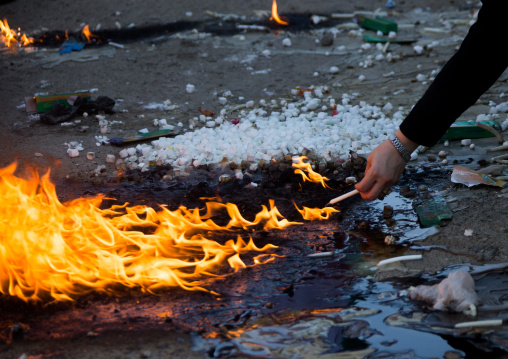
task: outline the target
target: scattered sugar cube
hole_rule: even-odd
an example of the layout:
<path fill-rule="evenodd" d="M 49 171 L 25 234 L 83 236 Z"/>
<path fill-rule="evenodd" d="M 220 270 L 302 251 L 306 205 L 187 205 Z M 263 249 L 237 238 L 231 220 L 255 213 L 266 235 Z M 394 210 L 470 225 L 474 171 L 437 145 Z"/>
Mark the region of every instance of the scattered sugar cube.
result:
<path fill-rule="evenodd" d="M 112 154 L 108 154 L 106 157 L 106 162 L 109 163 L 114 163 L 115 161 L 115 156 Z"/>
<path fill-rule="evenodd" d="M 335 74 L 339 73 L 339 68 L 337 66 L 334 66 L 330 67 L 329 71 L 331 74 Z"/>
<path fill-rule="evenodd" d="M 290 39 L 288 38 L 284 38 L 282 41 L 282 45 L 286 47 L 290 47 L 292 44 Z"/>
<path fill-rule="evenodd" d="M 69 148 L 67 151 L 67 152 L 70 158 L 79 156 L 79 151 L 76 149 Z"/>
<path fill-rule="evenodd" d="M 186 87 L 186 92 L 190 94 L 195 92 L 195 86 L 191 84 L 187 84 Z"/>

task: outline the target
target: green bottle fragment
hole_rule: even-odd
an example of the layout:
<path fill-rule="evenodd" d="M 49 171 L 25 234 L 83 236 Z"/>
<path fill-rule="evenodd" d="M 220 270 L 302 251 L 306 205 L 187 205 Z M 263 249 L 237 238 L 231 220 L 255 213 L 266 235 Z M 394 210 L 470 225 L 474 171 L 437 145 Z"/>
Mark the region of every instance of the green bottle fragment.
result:
<path fill-rule="evenodd" d="M 415 205 L 415 209 L 418 216 L 421 224 L 425 227 L 432 226 L 440 224 L 441 220 L 446 219 L 452 219 L 452 212 L 449 206 L 446 201 L 443 197 L 433 197 L 435 198 L 425 199 Z"/>

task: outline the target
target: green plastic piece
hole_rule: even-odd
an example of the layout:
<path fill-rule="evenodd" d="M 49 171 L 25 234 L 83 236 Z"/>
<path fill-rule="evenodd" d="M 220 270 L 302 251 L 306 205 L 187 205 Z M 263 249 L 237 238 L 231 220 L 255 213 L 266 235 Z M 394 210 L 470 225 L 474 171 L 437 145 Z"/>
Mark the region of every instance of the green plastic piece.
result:
<path fill-rule="evenodd" d="M 448 130 L 443 136 L 442 139 L 461 139 L 484 138 L 493 137 L 496 135 L 489 130 L 477 126 L 476 122 L 454 122 Z M 481 121 L 479 122 L 490 127 L 497 131 L 501 131 L 500 124 L 496 121 Z"/>
<path fill-rule="evenodd" d="M 398 23 L 379 17 L 374 18 L 376 19 L 369 18 L 362 15 L 356 15 L 354 18 L 357 24 L 368 29 L 376 31 L 381 31 L 384 35 L 389 34 L 389 32 L 398 32 Z"/>
<path fill-rule="evenodd" d="M 426 227 L 431 226 L 437 225 L 444 219 L 452 219 L 452 212 L 446 201 L 443 197 L 436 197 L 434 198 L 426 199 L 421 202 L 415 206 L 415 209 L 422 225 Z"/>
<path fill-rule="evenodd" d="M 34 97 L 36 104 L 38 113 L 48 112 L 52 111 L 54 104 L 58 102 L 59 103 L 67 107 L 72 107 L 67 100 L 70 96 L 79 96 L 89 100 L 91 99 L 89 92 L 77 92 L 73 93 L 70 93 L 51 95 L 36 96 Z"/>
<path fill-rule="evenodd" d="M 363 38 L 366 42 L 379 43 L 386 43 L 386 42 L 402 44 L 409 44 L 418 41 L 417 39 L 413 38 L 400 39 L 400 38 L 396 39 L 380 38 L 382 37 L 373 36 L 365 34 L 364 33 Z"/>

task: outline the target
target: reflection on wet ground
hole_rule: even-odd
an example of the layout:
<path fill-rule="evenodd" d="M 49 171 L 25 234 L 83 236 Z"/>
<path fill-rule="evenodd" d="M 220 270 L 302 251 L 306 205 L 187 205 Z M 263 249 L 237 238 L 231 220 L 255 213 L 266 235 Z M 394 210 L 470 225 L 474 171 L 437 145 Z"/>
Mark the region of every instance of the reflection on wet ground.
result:
<path fill-rule="evenodd" d="M 404 293 L 412 285 L 439 282 L 453 267 L 433 277 L 425 276 L 390 282 L 377 282 L 372 279 L 380 260 L 404 254 L 409 247 L 423 251 L 428 249 L 417 245 L 419 240 L 436 233 L 436 228 L 421 228 L 413 207 L 413 200 L 400 195 L 399 186 L 382 201 L 368 202 L 353 198 L 340 202 L 341 212 L 328 221 L 308 222 L 279 231 L 257 231 L 239 234 L 243 236 L 251 235 L 257 245 L 271 243 L 278 246 L 277 260 L 260 266 L 249 267 L 222 279 L 208 281 L 207 288 L 221 295 L 172 289 L 164 290 L 155 296 L 124 288 L 120 297 L 112 297 L 99 293 L 78 298 L 75 303 L 26 304 L 15 298 L 0 297 L 0 337 L 4 343 L 65 339 L 86 335 L 96 336 L 113 331 L 141 332 L 153 330 L 164 331 L 191 331 L 194 335 L 196 348 L 216 357 L 231 354 L 270 357 L 331 357 L 340 353 L 355 352 L 358 357 L 383 358 L 438 357 L 462 357 L 471 353 L 497 354 L 504 352 L 508 331 L 498 330 L 491 332 L 485 329 L 455 330 L 453 324 L 472 319 L 460 314 L 436 312 L 407 298 Z M 274 198 L 283 215 L 290 220 L 298 219 L 291 199 L 299 205 L 313 203 L 316 208 L 334 196 L 322 189 L 290 191 L 286 185 L 274 190 L 258 191 L 255 196 L 232 184 L 218 190 L 224 201 L 236 203 L 246 218 L 256 212 L 260 204 L 266 204 L 268 198 Z M 119 202 L 166 203 L 171 207 L 203 205 L 193 193 L 213 196 L 217 190 L 204 182 L 198 184 L 182 183 L 161 187 L 153 184 L 111 189 L 106 196 L 117 198 Z M 483 311 L 480 306 L 478 318 L 501 318 L 508 289 L 498 283 L 508 283 L 508 276 L 504 268 L 477 268 L 472 270 L 480 297 L 485 303 Z M 71 188 L 63 195 L 69 197 L 92 189 L 81 188 L 77 191 Z M 217 241 L 230 239 L 231 234 L 218 235 Z M 394 240 L 389 246 L 384 240 L 390 235 Z M 387 216 L 386 206 L 391 206 L 394 211 Z M 308 257 L 321 252 L 329 254 L 319 257 Z M 429 176 L 416 171 L 415 176 Z"/>

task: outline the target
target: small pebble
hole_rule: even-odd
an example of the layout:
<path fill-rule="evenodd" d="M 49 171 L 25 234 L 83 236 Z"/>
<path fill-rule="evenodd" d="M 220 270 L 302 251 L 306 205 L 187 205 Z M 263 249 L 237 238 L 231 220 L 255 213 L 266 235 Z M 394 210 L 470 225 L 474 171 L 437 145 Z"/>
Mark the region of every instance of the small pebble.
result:
<path fill-rule="evenodd" d="M 445 151 L 440 151 L 438 154 L 439 157 L 445 157 L 447 155 Z"/>
<path fill-rule="evenodd" d="M 337 66 L 334 66 L 330 67 L 329 71 L 331 74 L 335 74 L 339 73 L 339 68 Z"/>
<path fill-rule="evenodd" d="M 472 142 L 471 139 L 462 139 L 461 141 L 461 145 L 464 146 L 470 146 Z"/>
<path fill-rule="evenodd" d="M 465 236 L 469 236 L 468 237 L 473 235 L 473 230 L 471 229 L 466 229 L 464 233 Z"/>
<path fill-rule="evenodd" d="M 89 160 L 93 160 L 95 157 L 95 153 L 93 152 L 89 152 L 86 154 L 86 158 Z"/>
<path fill-rule="evenodd" d="M 449 142 L 447 139 L 444 143 L 444 146 L 447 147 L 449 146 Z"/>
<path fill-rule="evenodd" d="M 447 165 L 448 163 L 449 162 L 445 159 L 443 160 L 442 161 L 442 165 Z"/>
<path fill-rule="evenodd" d="M 356 177 L 352 176 L 351 177 L 347 177 L 345 180 L 345 181 L 347 184 L 351 184 L 356 182 Z"/>
<path fill-rule="evenodd" d="M 186 87 L 186 92 L 190 94 L 195 92 L 195 86 L 191 84 L 187 84 Z"/>
<path fill-rule="evenodd" d="M 112 154 L 108 154 L 106 157 L 106 162 L 109 163 L 114 163 L 115 161 L 115 156 Z"/>
<path fill-rule="evenodd" d="M 282 45 L 285 47 L 290 47 L 292 44 L 290 39 L 288 38 L 286 38 L 282 40 Z"/>
<path fill-rule="evenodd" d="M 475 144 L 473 143 L 470 144 L 470 149 L 473 150 L 475 149 Z"/>
<path fill-rule="evenodd" d="M 385 244 L 390 245 L 394 245 L 396 242 L 396 238 L 392 235 L 388 235 L 387 237 L 386 235 L 384 242 L 385 240 Z"/>

